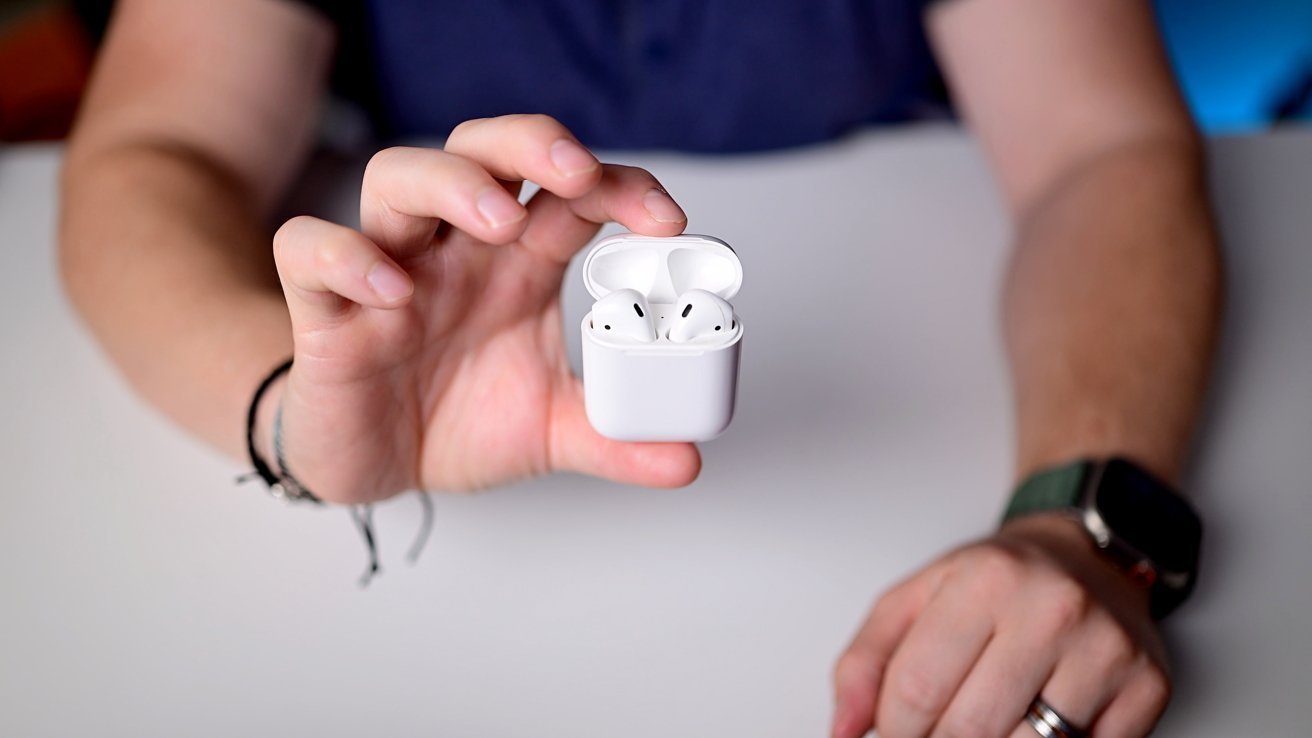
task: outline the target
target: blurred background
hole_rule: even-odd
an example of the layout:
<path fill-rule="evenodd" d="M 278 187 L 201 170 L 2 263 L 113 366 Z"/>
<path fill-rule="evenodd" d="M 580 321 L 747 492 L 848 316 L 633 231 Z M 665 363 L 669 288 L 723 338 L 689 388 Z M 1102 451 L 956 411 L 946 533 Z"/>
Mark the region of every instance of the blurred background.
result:
<path fill-rule="evenodd" d="M 1198 121 L 1208 133 L 1233 133 L 1259 130 L 1288 122 L 1312 120 L 1312 0 L 1157 0 L 1156 6 L 1166 43 L 1185 93 Z M 112 5 L 109 0 L 0 0 L 0 141 L 60 140 L 67 132 Z"/>

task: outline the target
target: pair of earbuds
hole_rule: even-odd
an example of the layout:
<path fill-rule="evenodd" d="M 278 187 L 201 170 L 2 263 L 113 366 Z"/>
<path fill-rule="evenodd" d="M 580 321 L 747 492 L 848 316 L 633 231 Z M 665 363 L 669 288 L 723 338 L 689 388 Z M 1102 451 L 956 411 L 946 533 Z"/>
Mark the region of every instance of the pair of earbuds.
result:
<path fill-rule="evenodd" d="M 691 289 L 678 297 L 668 328 L 660 330 L 645 295 L 634 289 L 619 289 L 608 294 L 593 305 L 590 329 L 597 335 L 611 340 L 652 343 L 664 338 L 673 343 L 720 343 L 728 340 L 736 333 L 738 320 L 732 306 L 724 299 L 706 290 Z"/>

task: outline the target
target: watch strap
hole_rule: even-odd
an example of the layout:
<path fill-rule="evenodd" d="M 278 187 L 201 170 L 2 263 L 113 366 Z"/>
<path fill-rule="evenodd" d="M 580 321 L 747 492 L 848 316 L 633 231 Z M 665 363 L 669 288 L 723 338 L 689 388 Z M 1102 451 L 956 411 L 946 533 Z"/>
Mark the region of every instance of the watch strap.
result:
<path fill-rule="evenodd" d="M 1123 459 L 1100 461 L 1084 459 L 1061 466 L 1041 470 L 1026 478 L 1016 489 L 1003 516 L 1003 522 L 1034 513 L 1049 512 L 1064 512 L 1081 516 L 1085 504 L 1099 504 L 1092 498 L 1086 501 L 1085 494 L 1091 482 L 1089 474 L 1098 474 L 1101 481 L 1109 464 L 1133 464 Z M 1153 574 L 1143 582 L 1150 587 L 1150 604 L 1153 618 L 1160 619 L 1172 611 L 1187 598 L 1193 588 L 1196 576 L 1198 543 L 1202 526 L 1193 510 L 1184 504 L 1183 511 L 1177 510 L 1175 516 L 1176 523 L 1189 531 L 1188 521 L 1192 520 L 1191 565 L 1187 567 L 1187 580 L 1168 585 L 1160 575 L 1152 548 L 1140 539 L 1131 544 L 1142 560 L 1125 560 L 1114 555 L 1113 549 L 1101 544 L 1098 549 L 1133 576 L 1139 576 L 1141 566 L 1148 566 Z M 1151 481 L 1161 493 L 1178 499 L 1178 495 L 1165 484 L 1147 477 L 1146 472 L 1139 470 L 1141 475 Z M 1089 533 L 1098 539 L 1082 518 L 1081 523 Z"/>
<path fill-rule="evenodd" d="M 1026 478 L 1017 488 L 1013 494 L 1003 517 L 1003 522 L 1037 512 L 1075 510 L 1080 500 L 1090 463 L 1086 461 L 1078 461 L 1070 464 L 1038 471 Z"/>

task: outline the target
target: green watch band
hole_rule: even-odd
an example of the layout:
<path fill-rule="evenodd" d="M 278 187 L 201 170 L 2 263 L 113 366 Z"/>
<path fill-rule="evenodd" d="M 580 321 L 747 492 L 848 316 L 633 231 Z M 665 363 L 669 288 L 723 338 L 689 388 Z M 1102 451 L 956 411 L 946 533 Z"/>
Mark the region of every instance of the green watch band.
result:
<path fill-rule="evenodd" d="M 1035 513 L 1052 512 L 1071 515 L 1084 529 L 1102 554 L 1136 581 L 1150 588 L 1151 611 L 1155 618 L 1163 617 L 1184 601 L 1194 586 L 1201 535 L 1201 520 L 1175 490 L 1125 458 L 1115 457 L 1107 459 L 1085 459 L 1035 472 L 1017 487 L 1003 516 L 1003 522 Z"/>
<path fill-rule="evenodd" d="M 1079 461 L 1067 465 L 1040 471 L 1031 475 L 1015 490 L 1003 517 L 1004 522 L 1027 514 L 1050 511 L 1074 510 L 1079 502 L 1090 464 L 1086 461 Z"/>

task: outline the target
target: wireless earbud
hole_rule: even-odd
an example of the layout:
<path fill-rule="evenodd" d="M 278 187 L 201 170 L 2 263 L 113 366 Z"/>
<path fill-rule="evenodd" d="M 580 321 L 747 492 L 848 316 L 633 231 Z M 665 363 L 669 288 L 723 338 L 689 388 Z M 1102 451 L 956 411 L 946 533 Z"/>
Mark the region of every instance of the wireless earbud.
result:
<path fill-rule="evenodd" d="M 724 299 L 706 290 L 692 289 L 680 296 L 676 304 L 668 337 L 671 342 L 680 343 L 727 340 L 736 330 L 737 322 L 732 306 Z"/>
<path fill-rule="evenodd" d="M 656 332 L 646 298 L 638 290 L 625 288 L 614 291 L 594 303 L 591 316 L 591 329 L 598 336 L 613 340 L 629 340 L 637 342 L 648 343 L 655 341 L 657 337 Z"/>

